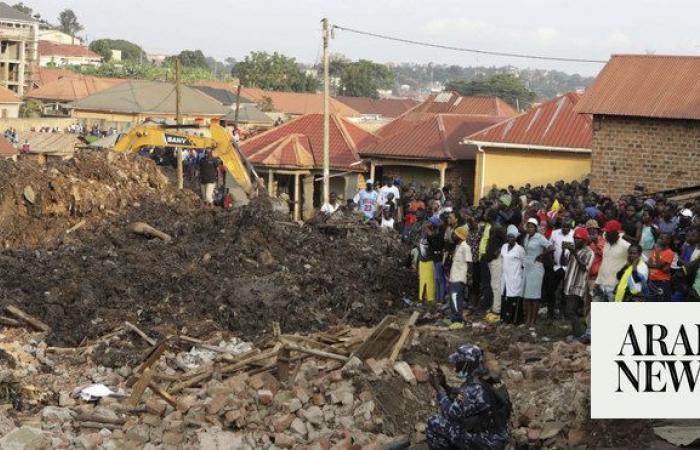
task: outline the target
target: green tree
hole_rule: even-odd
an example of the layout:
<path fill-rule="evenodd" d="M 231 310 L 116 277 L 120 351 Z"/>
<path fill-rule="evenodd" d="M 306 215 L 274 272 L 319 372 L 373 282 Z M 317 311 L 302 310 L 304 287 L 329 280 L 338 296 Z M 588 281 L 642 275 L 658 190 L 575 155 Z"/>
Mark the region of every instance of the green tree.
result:
<path fill-rule="evenodd" d="M 17 10 L 29 16 L 33 16 L 33 10 L 31 7 L 24 5 L 23 1 L 18 3 L 14 4 L 12 7 Z"/>
<path fill-rule="evenodd" d="M 278 53 L 257 52 L 253 51 L 244 60 L 235 65 L 232 74 L 240 79 L 244 85 L 269 90 L 279 91 L 312 92 L 318 88 L 319 84 L 318 80 L 311 75 L 305 73 L 295 59 Z"/>
<path fill-rule="evenodd" d="M 536 98 L 535 93 L 528 89 L 526 85 L 517 77 L 511 74 L 498 74 L 489 78 L 469 81 L 463 80 L 449 82 L 444 89 L 447 91 L 454 91 L 466 96 L 496 96 L 502 99 L 514 107 L 526 108 L 533 103 Z"/>
<path fill-rule="evenodd" d="M 198 68 L 205 69 L 209 69 L 207 58 L 201 50 L 182 50 L 177 56 L 173 56 L 167 57 L 164 61 L 164 65 L 173 65 L 175 57 L 179 58 L 183 67 Z"/>
<path fill-rule="evenodd" d="M 340 74 L 340 93 L 347 96 L 379 98 L 378 90 L 391 88 L 394 81 L 394 73 L 387 66 L 367 60 L 360 60 L 356 62 L 345 63 Z"/>
<path fill-rule="evenodd" d="M 59 29 L 64 32 L 72 36 L 74 36 L 85 28 L 81 25 L 78 21 L 77 17 L 75 13 L 72 9 L 66 9 L 59 13 Z"/>
<path fill-rule="evenodd" d="M 122 54 L 122 61 L 127 62 L 137 62 L 141 63 L 146 61 L 146 54 L 142 48 L 136 44 L 125 40 L 117 39 L 100 39 L 91 42 L 88 48 L 102 56 L 104 61 L 106 62 L 111 60 L 112 50 L 120 50 Z"/>

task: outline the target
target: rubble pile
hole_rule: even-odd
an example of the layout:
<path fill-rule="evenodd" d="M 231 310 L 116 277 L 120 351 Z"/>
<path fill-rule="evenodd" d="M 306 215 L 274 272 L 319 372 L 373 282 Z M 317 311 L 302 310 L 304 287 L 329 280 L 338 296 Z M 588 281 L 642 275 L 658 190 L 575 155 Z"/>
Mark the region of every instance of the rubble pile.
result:
<path fill-rule="evenodd" d="M 95 213 L 100 219 L 91 229 L 83 228 L 58 245 L 36 248 L 10 248 L 0 254 L 0 306 L 16 304 L 50 325 L 49 345 L 77 345 L 84 339 L 104 335 L 126 320 L 143 327 L 156 336 L 183 332 L 203 336 L 217 330 L 231 330 L 251 338 L 270 330 L 271 321 L 279 321 L 284 332 L 320 329 L 342 322 L 359 325 L 376 323 L 385 314 L 403 307 L 402 297 L 413 290 L 414 275 L 404 266 L 407 251 L 396 238 L 365 229 L 350 230 L 339 237 L 312 226 L 301 226 L 274 212 L 264 196 L 234 211 L 188 207 L 188 196 L 175 193 L 167 184 L 160 190 L 162 180 L 156 167 L 147 159 L 113 155 L 111 164 L 103 154 L 85 154 L 71 165 L 75 169 L 88 165 L 108 169 L 109 179 L 98 178 L 99 170 L 80 169 L 86 186 L 103 186 L 106 192 L 133 192 L 117 173 L 122 173 L 143 195 L 125 200 L 123 195 L 106 196 L 92 195 L 92 199 L 113 199 L 116 205 L 103 200 L 105 211 Z M 57 204 L 52 198 L 54 179 L 62 179 L 48 168 L 33 182 L 36 205 Z M 136 222 L 143 222 L 173 237 L 168 241 L 148 238 L 129 229 Z M 52 226 L 52 215 L 27 216 L 35 229 Z M 87 210 L 61 203 L 67 210 Z M 116 207 L 125 202 L 123 212 Z"/>
<path fill-rule="evenodd" d="M 28 160 L 0 160 L 0 172 L 2 179 L 0 186 L 0 244 L 3 248 L 16 247 L 36 247 L 54 243 L 82 228 L 88 229 L 104 218 L 121 214 L 128 209 L 135 210 L 145 207 L 159 207 L 182 208 L 195 205 L 198 199 L 190 192 L 179 192 L 170 186 L 167 179 L 152 161 L 133 155 L 84 150 L 69 160 L 50 160 L 44 165 Z"/>

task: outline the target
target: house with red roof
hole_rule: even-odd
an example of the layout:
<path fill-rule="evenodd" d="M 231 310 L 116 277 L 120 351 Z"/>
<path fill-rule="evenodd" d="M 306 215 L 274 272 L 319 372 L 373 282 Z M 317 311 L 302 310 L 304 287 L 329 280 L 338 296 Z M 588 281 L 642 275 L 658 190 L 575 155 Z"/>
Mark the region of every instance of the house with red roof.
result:
<path fill-rule="evenodd" d="M 313 216 L 314 208 L 320 206 L 322 184 L 318 177 L 322 176 L 323 166 L 323 114 L 313 113 L 303 115 L 242 142 L 240 148 L 259 173 L 266 177 L 269 193 L 286 192 L 292 201 L 295 220 L 300 219 L 302 209 L 305 220 Z M 341 198 L 345 199 L 354 197 L 360 183 L 360 177 L 367 169 L 358 155 L 359 148 L 370 146 L 378 141 L 377 136 L 355 125 L 339 114 L 331 114 L 329 119 L 329 151 L 331 175 L 331 192 L 335 192 Z"/>
<path fill-rule="evenodd" d="M 555 98 L 539 105 L 518 116 L 509 119 L 470 135 L 462 143 L 475 149 L 474 191 L 476 200 L 484 196 L 492 187 L 505 188 L 510 185 L 522 186 L 528 183 L 535 185 L 551 183 L 562 179 L 568 181 L 581 178 L 590 174 L 591 164 L 592 119 L 590 115 L 576 113 L 575 108 L 580 99 L 580 94 L 573 92 Z"/>
<path fill-rule="evenodd" d="M 431 96 L 425 101 L 408 110 L 376 132 L 381 141 L 361 148 L 360 153 L 370 164 L 370 175 L 371 179 L 400 178 L 404 185 L 412 183 L 429 187 L 434 184 L 441 187 L 449 184 L 456 189 L 461 189 L 471 199 L 474 180 L 476 151 L 474 146 L 466 146 L 461 143 L 464 137 L 506 120 L 518 113 L 498 97 L 465 97 L 452 92 L 444 92 Z"/>
<path fill-rule="evenodd" d="M 102 61 L 102 57 L 85 46 L 59 43 L 46 40 L 39 40 L 38 46 L 39 60 L 39 65 L 45 67 L 54 64 L 59 66 L 68 65 L 76 65 L 80 66 L 87 65 L 99 65 Z"/>
<path fill-rule="evenodd" d="M 22 101 L 15 92 L 3 86 L 0 86 L 0 118 L 19 118 L 19 111 Z"/>
<path fill-rule="evenodd" d="M 635 191 L 655 192 L 670 190 L 686 190 L 700 187 L 700 56 L 646 55 L 613 55 L 576 107 L 577 112 L 593 115 L 591 188 L 614 198 Z"/>
<path fill-rule="evenodd" d="M 8 159 L 17 160 L 18 151 L 4 136 L 0 135 L 0 159 Z"/>

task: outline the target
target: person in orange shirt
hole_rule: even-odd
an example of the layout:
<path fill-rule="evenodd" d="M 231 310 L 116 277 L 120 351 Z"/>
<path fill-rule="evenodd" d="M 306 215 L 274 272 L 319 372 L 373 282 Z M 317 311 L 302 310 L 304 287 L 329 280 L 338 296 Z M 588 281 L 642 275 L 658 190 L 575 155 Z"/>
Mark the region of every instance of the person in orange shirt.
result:
<path fill-rule="evenodd" d="M 651 252 L 647 264 L 649 268 L 649 292 L 647 301 L 652 302 L 667 302 L 671 301 L 672 292 L 671 277 L 671 266 L 676 256 L 671 248 L 672 236 L 668 233 L 661 233 L 658 239 L 655 247 Z"/>

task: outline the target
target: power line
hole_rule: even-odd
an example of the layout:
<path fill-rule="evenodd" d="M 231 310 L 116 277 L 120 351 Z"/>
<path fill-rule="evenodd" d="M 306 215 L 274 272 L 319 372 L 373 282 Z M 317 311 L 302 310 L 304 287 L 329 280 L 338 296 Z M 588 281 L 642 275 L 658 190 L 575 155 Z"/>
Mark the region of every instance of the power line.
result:
<path fill-rule="evenodd" d="M 486 55 L 507 57 L 527 59 L 567 62 L 586 63 L 604 64 L 608 61 L 576 58 L 556 57 L 503 52 L 491 51 L 451 46 L 413 40 L 389 36 L 345 27 L 337 25 L 332 25 L 332 28 L 357 34 L 393 41 L 435 48 Z"/>

